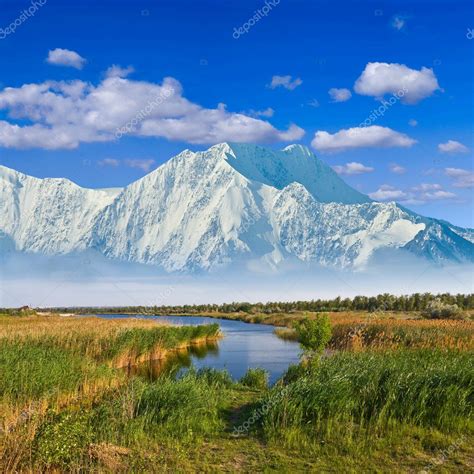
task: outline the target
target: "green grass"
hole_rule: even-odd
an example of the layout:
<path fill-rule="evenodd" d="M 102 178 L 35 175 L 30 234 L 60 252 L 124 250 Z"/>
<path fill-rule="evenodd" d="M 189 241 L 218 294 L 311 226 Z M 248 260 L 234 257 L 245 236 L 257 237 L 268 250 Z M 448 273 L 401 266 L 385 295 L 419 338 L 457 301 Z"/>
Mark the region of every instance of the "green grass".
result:
<path fill-rule="evenodd" d="M 273 388 L 260 404 L 268 408 L 261 422 L 266 440 L 282 442 L 289 447 L 306 449 L 317 446 L 321 439 L 338 439 L 345 444 L 378 437 L 384 434 L 397 432 L 401 427 L 408 426 L 439 430 L 445 433 L 456 433 L 473 430 L 474 396 L 474 354 L 451 351 L 421 350 L 404 350 L 393 352 L 382 352 L 342 353 L 320 360 L 319 365 L 298 373 L 295 381 L 286 386 L 282 385 Z"/>
<path fill-rule="evenodd" d="M 0 379 L 0 400 L 5 397 L 18 402 L 32 398 L 37 398 L 48 393 L 58 393 L 65 390 L 76 390 L 81 383 L 90 382 L 101 377 L 112 377 L 113 372 L 104 364 L 132 350 L 137 355 L 150 353 L 156 346 L 169 350 L 195 339 L 215 336 L 219 329 L 218 324 L 205 326 L 184 327 L 160 327 L 148 329 L 130 329 L 121 331 L 114 337 L 106 337 L 94 338 L 94 334 L 83 334 L 72 341 L 62 339 L 59 335 L 47 336 L 41 339 L 33 338 L 19 338 L 1 339 L 0 368 L 2 375 Z"/>
<path fill-rule="evenodd" d="M 99 360 L 111 360 L 131 350 L 138 355 L 142 354 L 146 354 L 153 350 L 155 346 L 165 349 L 172 349 L 193 340 L 215 337 L 219 331 L 219 324 L 210 324 L 212 325 L 194 326 L 170 327 L 159 327 L 151 329 L 143 329 L 137 328 L 122 331 L 116 338 L 111 340 L 106 338 L 100 341 L 102 348 L 98 357 Z"/>
<path fill-rule="evenodd" d="M 267 388 L 268 385 L 269 375 L 267 371 L 263 369 L 259 368 L 249 368 L 240 381 L 241 384 L 247 387 L 261 390 Z"/>
<path fill-rule="evenodd" d="M 26 340 L 21 342 L 17 341 L 1 341 L 2 348 L 0 352 L 0 399 L 7 399 L 18 404 L 33 399 L 38 399 L 45 395 L 52 395 L 60 393 L 66 390 L 76 390 L 83 382 L 113 375 L 111 369 L 103 365 L 95 365 L 89 359 L 43 342 Z"/>
<path fill-rule="evenodd" d="M 219 472 L 223 471 L 282 472 L 320 471 L 327 472 L 418 472 L 448 451 L 450 456 L 442 461 L 447 473 L 468 469 L 472 434 L 472 375 L 467 354 L 448 353 L 444 354 L 412 351 L 408 354 L 357 354 L 354 361 L 346 355 L 324 360 L 318 369 L 300 370 L 294 382 L 269 389 L 248 388 L 240 383 L 231 382 L 227 373 L 213 370 L 192 370 L 178 380 L 165 376 L 154 382 L 132 379 L 125 386 L 114 389 L 94 404 L 48 414 L 39 427 L 31 449 L 32 461 L 37 469 L 87 470 L 159 472 Z M 234 438 L 232 429 L 252 417 L 256 409 L 266 404 L 267 408 L 246 434 Z M 406 394 L 406 382 L 414 384 Z M 429 394 L 438 394 L 433 400 Z"/>
<path fill-rule="evenodd" d="M 125 354 L 145 354 L 156 349 L 173 349 L 194 340 L 217 337 L 218 326 L 166 328 L 149 322 L 64 319 L 46 320 L 24 317 L 18 322 L 7 319 L 0 324 L 0 402 L 21 422 L 0 433 L 0 471 L 5 472 L 314 472 L 416 472 L 426 469 L 436 471 L 436 461 L 442 459 L 441 472 L 469 472 L 474 454 L 474 359 L 472 351 L 422 349 L 418 348 L 336 353 L 315 363 L 292 366 L 283 379 L 272 388 L 267 387 L 267 374 L 261 369 L 250 369 L 239 382 L 233 382 L 228 372 L 212 369 L 190 370 L 178 379 L 172 372 L 155 380 L 139 375 L 128 376 L 111 364 Z M 48 400 L 42 411 L 25 411 L 25 404 L 34 400 Z M 247 422 L 248 429 L 235 432 Z"/>

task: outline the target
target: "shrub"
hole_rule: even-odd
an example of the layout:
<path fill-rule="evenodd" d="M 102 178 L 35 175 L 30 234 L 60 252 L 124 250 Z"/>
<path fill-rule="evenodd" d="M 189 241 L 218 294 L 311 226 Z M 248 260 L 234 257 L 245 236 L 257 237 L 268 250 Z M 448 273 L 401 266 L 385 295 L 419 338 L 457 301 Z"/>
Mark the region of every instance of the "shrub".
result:
<path fill-rule="evenodd" d="M 329 317 L 326 314 L 316 316 L 316 319 L 305 319 L 296 323 L 295 328 L 300 344 L 304 351 L 310 355 L 315 354 L 321 354 L 331 338 L 332 331 Z"/>
<path fill-rule="evenodd" d="M 422 312 L 423 316 L 430 319 L 456 319 L 461 317 L 461 311 L 459 307 L 455 304 L 449 305 L 451 304 L 443 303 L 440 299 L 436 299 L 428 304 L 427 308 Z"/>
<path fill-rule="evenodd" d="M 265 389 L 268 385 L 268 381 L 269 375 L 267 371 L 261 368 L 249 368 L 245 374 L 240 380 L 241 384 L 251 388 L 258 389 Z"/>
<path fill-rule="evenodd" d="M 59 414 L 55 414 L 48 418 L 43 422 L 35 436 L 34 443 L 34 453 L 37 461 L 49 467 L 55 467 L 65 469 L 69 467 L 83 456 L 92 440 L 92 432 L 88 417 L 86 414 L 74 412 L 64 412 Z"/>
<path fill-rule="evenodd" d="M 297 380 L 307 374 L 307 369 L 308 368 L 301 364 L 291 364 L 288 368 L 286 372 L 284 374 L 282 378 L 283 383 L 286 385 L 296 381 Z"/>
<path fill-rule="evenodd" d="M 205 367 L 197 370 L 197 377 L 205 381 L 209 386 L 229 388 L 233 385 L 233 381 L 230 373 L 226 370 L 218 370 L 213 368 Z"/>

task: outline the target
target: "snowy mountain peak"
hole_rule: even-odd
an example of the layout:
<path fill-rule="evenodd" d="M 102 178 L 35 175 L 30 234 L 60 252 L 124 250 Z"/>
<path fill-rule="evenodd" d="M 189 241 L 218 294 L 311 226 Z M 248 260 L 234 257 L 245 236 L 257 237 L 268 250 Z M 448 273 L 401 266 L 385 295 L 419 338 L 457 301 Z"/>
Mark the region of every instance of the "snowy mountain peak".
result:
<path fill-rule="evenodd" d="M 82 188 L 66 179 L 54 178 L 42 179 L 34 178 L 0 166 L 0 236 L 13 243 L 18 252 L 35 252 L 50 255 L 70 253 L 92 249 L 110 258 L 159 266 L 168 271 L 184 271 L 207 270 L 240 261 L 275 267 L 291 259 L 328 266 L 359 267 L 368 264 L 375 253 L 382 249 L 398 249 L 437 262 L 474 261 L 474 231 L 456 227 L 445 222 L 420 216 L 394 203 L 377 203 L 350 187 L 329 167 L 304 146 L 293 144 L 279 151 L 249 144 L 222 143 L 200 152 L 185 150 L 145 176 L 122 189 L 91 190 Z"/>
<path fill-rule="evenodd" d="M 243 177 L 249 180 L 281 189 L 293 182 L 302 183 L 318 202 L 336 202 L 348 204 L 371 202 L 370 198 L 347 185 L 329 166 L 315 156 L 307 147 L 300 145 L 290 145 L 282 150 L 275 150 L 252 144 L 222 143 L 213 146 L 206 151 L 194 153 L 186 150 L 170 160 L 165 166 L 173 162 L 192 161 L 208 170 L 210 166 L 217 166 L 223 159 Z"/>
<path fill-rule="evenodd" d="M 27 175 L 7 167 L 0 165 L 0 180 L 11 183 L 11 184 L 16 183 L 17 183 L 22 179 L 27 178 Z"/>

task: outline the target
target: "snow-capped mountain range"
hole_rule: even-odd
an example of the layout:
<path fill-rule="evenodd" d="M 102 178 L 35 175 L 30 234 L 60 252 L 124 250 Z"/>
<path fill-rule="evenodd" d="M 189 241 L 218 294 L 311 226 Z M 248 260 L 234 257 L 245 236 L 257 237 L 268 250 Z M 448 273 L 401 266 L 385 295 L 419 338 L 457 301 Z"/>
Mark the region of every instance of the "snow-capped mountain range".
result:
<path fill-rule="evenodd" d="M 0 166 L 0 239 L 8 240 L 16 251 L 49 255 L 77 254 L 83 251 L 94 250 L 111 259 L 157 265 L 168 271 L 208 270 L 248 260 L 275 267 L 292 259 L 324 265 L 349 268 L 365 267 L 378 249 L 395 248 L 437 262 L 474 262 L 474 230 L 456 227 L 444 221 L 423 217 L 393 202 L 385 203 L 376 202 L 347 185 L 332 169 L 305 147 L 296 144 L 276 151 L 253 145 L 222 143 L 201 152 L 184 151 L 139 180 L 122 189 L 85 189 L 66 179 L 40 179 Z"/>

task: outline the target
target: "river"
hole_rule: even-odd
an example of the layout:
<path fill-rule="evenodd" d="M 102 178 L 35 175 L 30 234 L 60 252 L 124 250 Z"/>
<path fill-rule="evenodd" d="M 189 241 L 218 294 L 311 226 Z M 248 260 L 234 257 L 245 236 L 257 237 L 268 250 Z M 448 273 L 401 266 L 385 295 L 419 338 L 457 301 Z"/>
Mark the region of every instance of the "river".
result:
<path fill-rule="evenodd" d="M 294 342 L 281 340 L 273 334 L 274 326 L 259 324 L 252 324 L 239 321 L 196 316 L 143 316 L 147 319 L 154 319 L 176 325 L 189 325 L 218 324 L 224 337 L 218 341 L 202 346 L 196 346 L 180 353 L 166 361 L 155 361 L 152 365 L 140 366 L 129 369 L 131 372 L 138 373 L 154 378 L 164 371 L 174 369 L 184 369 L 192 365 L 197 368 L 208 367 L 219 369 L 227 369 L 234 380 L 240 379 L 249 368 L 262 368 L 268 371 L 271 385 L 278 380 L 290 364 L 298 363 L 300 352 L 299 345 Z M 109 314 L 96 316 L 110 319 L 136 317 L 136 315 Z"/>

